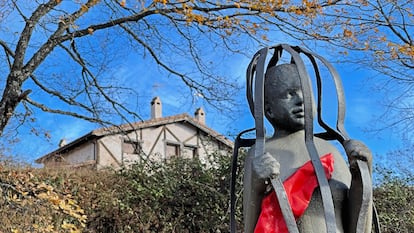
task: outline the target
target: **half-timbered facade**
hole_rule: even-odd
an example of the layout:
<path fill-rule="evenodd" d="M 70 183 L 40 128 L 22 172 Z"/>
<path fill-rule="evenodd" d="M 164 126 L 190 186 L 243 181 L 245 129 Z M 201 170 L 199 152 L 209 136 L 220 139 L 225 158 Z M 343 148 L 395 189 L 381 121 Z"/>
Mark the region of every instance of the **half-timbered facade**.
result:
<path fill-rule="evenodd" d="M 107 167 L 118 168 L 129 164 L 141 159 L 166 160 L 174 156 L 180 156 L 188 158 L 198 158 L 205 161 L 209 156 L 215 153 L 228 153 L 232 151 L 233 143 L 225 137 L 205 125 L 205 116 L 204 112 L 201 108 L 196 111 L 194 117 L 190 116 L 186 113 L 173 116 L 161 117 L 161 101 L 157 96 L 151 103 L 151 120 L 122 125 L 118 127 L 103 128 L 92 131 L 68 144 L 63 144 L 56 150 L 37 159 L 36 162 L 42 164 L 46 167 L 57 166 L 89 166 L 99 169 Z"/>

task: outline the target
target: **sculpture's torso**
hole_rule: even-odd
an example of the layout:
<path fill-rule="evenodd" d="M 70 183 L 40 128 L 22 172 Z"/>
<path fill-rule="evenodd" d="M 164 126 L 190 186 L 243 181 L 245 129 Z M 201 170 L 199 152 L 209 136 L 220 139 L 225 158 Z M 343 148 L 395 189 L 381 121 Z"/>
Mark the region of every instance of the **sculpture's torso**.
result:
<path fill-rule="evenodd" d="M 299 131 L 285 137 L 274 139 L 270 139 L 266 141 L 265 151 L 273 155 L 280 164 L 280 177 L 283 181 L 294 173 L 300 167 L 310 160 L 305 144 L 303 131 Z M 334 154 L 334 170 L 332 177 L 329 181 L 333 198 L 335 209 L 337 232 L 344 232 L 344 225 L 343 221 L 344 211 L 346 207 L 347 193 L 350 186 L 351 176 L 347 165 L 338 150 L 328 142 L 318 138 L 314 138 L 315 145 L 320 156 L 330 153 Z M 254 156 L 254 148 L 252 148 L 246 160 L 245 189 L 250 191 L 245 192 L 244 197 L 245 201 L 244 205 L 249 207 L 254 213 L 247 213 L 251 210 L 244 209 L 245 218 L 251 218 L 250 220 L 246 219 L 245 232 L 253 232 L 254 227 L 250 226 L 257 221 L 258 214 L 257 209 L 261 210 L 258 205 L 263 197 L 265 187 L 262 180 L 257 179 L 251 169 L 251 156 Z M 319 189 L 318 187 L 313 194 L 311 201 L 303 216 L 298 219 L 297 223 L 300 232 L 313 233 L 322 233 L 326 232 L 326 227 L 323 206 Z M 247 178 L 251 175 L 251 179 Z"/>

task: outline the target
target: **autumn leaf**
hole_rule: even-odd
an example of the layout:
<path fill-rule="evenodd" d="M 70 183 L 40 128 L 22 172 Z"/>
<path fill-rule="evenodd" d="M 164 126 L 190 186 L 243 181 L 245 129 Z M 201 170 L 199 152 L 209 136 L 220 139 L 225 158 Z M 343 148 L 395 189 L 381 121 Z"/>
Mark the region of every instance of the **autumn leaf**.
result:
<path fill-rule="evenodd" d="M 343 33 L 344 37 L 350 37 L 354 34 L 353 33 L 351 30 L 345 29 L 344 29 Z"/>
<path fill-rule="evenodd" d="M 79 232 L 75 225 L 70 223 L 64 222 L 61 226 L 63 229 L 70 230 L 70 232 Z"/>
<path fill-rule="evenodd" d="M 89 7 L 85 5 L 82 5 L 81 8 L 81 12 L 87 12 L 89 9 Z"/>
<path fill-rule="evenodd" d="M 126 0 L 121 0 L 120 5 L 122 6 L 120 7 L 125 7 L 126 5 Z"/>
<path fill-rule="evenodd" d="M 36 195 L 37 198 L 42 199 L 48 199 L 48 194 L 44 193 L 40 193 Z"/>

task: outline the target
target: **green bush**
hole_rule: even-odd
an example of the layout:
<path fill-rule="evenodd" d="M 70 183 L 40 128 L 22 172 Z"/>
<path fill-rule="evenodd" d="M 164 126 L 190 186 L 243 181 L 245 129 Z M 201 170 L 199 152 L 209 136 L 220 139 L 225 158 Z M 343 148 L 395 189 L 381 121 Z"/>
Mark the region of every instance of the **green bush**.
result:
<path fill-rule="evenodd" d="M 98 232 L 103 233 L 118 232 L 225 232 L 229 232 L 229 202 L 230 156 L 212 155 L 208 165 L 203 164 L 197 159 L 192 160 L 176 158 L 166 162 L 137 163 L 126 169 L 119 171 L 95 171 L 84 169 L 36 169 L 0 168 L 0 181 L 3 197 L 0 201 L 0 232 Z M 238 201 L 238 221 L 241 216 L 241 202 Z M 238 178 L 240 188 L 241 174 Z"/>
<path fill-rule="evenodd" d="M 134 230 L 157 232 L 229 232 L 229 189 L 230 157 L 226 156 L 214 155 L 210 165 L 203 164 L 197 159 L 192 160 L 177 158 L 167 162 L 154 163 L 149 166 L 146 164 L 134 164 L 131 169 L 122 171 L 121 174 L 128 182 L 128 188 L 124 193 L 124 200 L 137 216 L 137 222 L 146 223 L 139 226 L 130 226 Z"/>
<path fill-rule="evenodd" d="M 85 228 L 87 217 L 84 210 L 78 203 L 75 197 L 70 193 L 62 189 L 56 189 L 54 184 L 49 183 L 50 179 L 42 176 L 38 171 L 31 168 L 26 168 L 8 167 L 0 166 L 0 220 L 2 224 L 0 224 L 0 232 L 72 232 L 70 233 L 80 232 Z"/>
<path fill-rule="evenodd" d="M 212 155 L 208 166 L 197 160 L 175 158 L 169 161 L 141 163 L 134 164 L 130 168 L 117 171 L 95 171 L 83 169 L 58 170 L 8 167 L 0 166 L 0 187 L 2 196 L 0 200 L 0 232 L 98 232 L 102 233 L 143 232 L 229 232 L 229 191 L 231 160 L 230 156 Z M 413 176 L 398 176 L 389 170 L 383 168 L 375 172 L 381 176 L 380 183 L 374 190 L 375 203 L 378 210 L 383 233 L 414 233 L 414 199 Z M 242 172 L 239 172 L 237 179 L 237 219 L 239 228 L 241 228 L 241 194 Z M 239 158 L 238 171 L 242 168 L 244 158 Z"/>
<path fill-rule="evenodd" d="M 381 184 L 374 188 L 374 200 L 378 212 L 382 233 L 410 233 L 414 232 L 414 188 L 412 185 L 413 177 L 412 175 L 403 177 L 397 175 L 390 170 L 383 168 L 377 173 L 381 176 Z"/>

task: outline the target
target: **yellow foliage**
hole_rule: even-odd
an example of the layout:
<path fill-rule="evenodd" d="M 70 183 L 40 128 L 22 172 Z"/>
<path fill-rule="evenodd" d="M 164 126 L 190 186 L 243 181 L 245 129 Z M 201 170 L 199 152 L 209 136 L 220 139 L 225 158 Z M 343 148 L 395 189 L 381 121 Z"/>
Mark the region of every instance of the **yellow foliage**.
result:
<path fill-rule="evenodd" d="M 370 47 L 370 46 L 369 42 L 365 41 L 367 42 L 364 42 L 364 47 L 365 45 L 364 50 L 368 50 Z"/>
<path fill-rule="evenodd" d="M 201 24 L 201 22 L 202 24 L 205 20 L 204 16 L 198 14 L 194 14 L 193 16 L 194 20 Z"/>
<path fill-rule="evenodd" d="M 299 8 L 295 6 L 291 6 L 290 8 L 289 6 L 289 11 L 294 13 L 298 15 L 302 15 L 304 12 Z"/>
<path fill-rule="evenodd" d="M 121 7 L 125 7 L 126 5 L 126 0 L 121 0 L 120 3 L 119 3 Z"/>
<path fill-rule="evenodd" d="M 302 0 L 302 4 L 307 8 L 311 8 L 316 6 L 318 1 L 314 1 Z"/>
<path fill-rule="evenodd" d="M 353 36 L 353 32 L 351 30 L 345 29 L 344 28 L 343 35 L 345 37 L 352 37 Z"/>
<path fill-rule="evenodd" d="M 46 199 L 46 201 L 49 197 L 50 196 L 46 193 L 40 193 L 36 195 L 37 198 L 42 199 Z"/>
<path fill-rule="evenodd" d="M 47 191 L 53 191 L 53 187 L 42 182 L 43 183 L 41 183 L 37 185 L 37 189 L 42 190 L 40 189 L 45 189 Z"/>
<path fill-rule="evenodd" d="M 414 47 L 413 45 L 405 44 L 403 45 L 401 45 L 397 46 L 398 50 L 398 52 L 404 55 L 408 56 L 412 58 L 414 58 Z"/>
<path fill-rule="evenodd" d="M 69 223 L 65 222 L 61 225 L 62 229 L 69 230 L 69 232 L 74 233 L 81 233 L 81 229 L 80 231 L 76 226 L 76 225 Z"/>
<path fill-rule="evenodd" d="M 364 6 L 368 6 L 368 1 L 366 0 L 359 0 L 360 3 Z"/>
<path fill-rule="evenodd" d="M 164 5 L 166 5 L 168 2 L 168 0 L 154 0 L 154 3 L 160 3 Z"/>
<path fill-rule="evenodd" d="M 89 7 L 85 5 L 82 5 L 81 8 L 81 12 L 87 12 L 89 9 Z"/>
<path fill-rule="evenodd" d="M 16 226 L 13 219 L 5 223 L 3 218 L 2 223 L 8 228 L 7 232 L 29 232 L 28 229 L 32 232 L 81 232 L 86 226 L 87 217 L 84 212 L 83 208 L 78 205 L 76 200 L 69 194 L 65 194 L 60 191 L 55 189 L 53 186 L 41 181 L 30 171 L 11 170 L 6 172 L 0 173 L 0 180 L 13 184 L 7 187 L 7 191 L 2 188 L 6 198 L 0 201 L 0 205 L 2 206 L 2 210 L 11 215 L 15 215 L 13 211 L 18 211 L 18 215 L 22 215 L 21 211 L 30 213 L 33 218 L 27 219 L 21 219 Z M 44 214 L 37 215 L 39 210 Z M 0 227 L 0 232 L 5 229 Z M 45 217 L 44 213 L 49 213 Z"/>
<path fill-rule="evenodd" d="M 397 45 L 391 42 L 388 42 L 387 45 L 389 47 L 394 47 Z"/>

